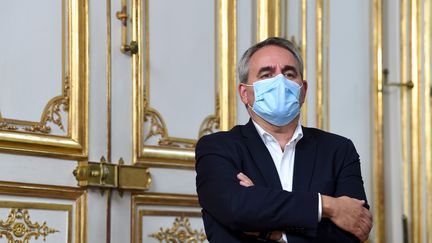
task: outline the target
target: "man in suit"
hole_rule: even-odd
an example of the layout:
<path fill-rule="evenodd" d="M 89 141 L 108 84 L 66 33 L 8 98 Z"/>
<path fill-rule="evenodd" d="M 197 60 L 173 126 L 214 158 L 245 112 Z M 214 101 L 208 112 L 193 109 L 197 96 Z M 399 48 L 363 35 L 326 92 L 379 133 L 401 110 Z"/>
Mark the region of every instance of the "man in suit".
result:
<path fill-rule="evenodd" d="M 343 137 L 316 129 L 302 127 L 299 121 L 301 105 L 304 101 L 308 83 L 303 78 L 303 63 L 300 53 L 292 43 L 285 39 L 273 37 L 256 44 L 247 50 L 239 62 L 238 71 L 240 82 L 238 89 L 242 101 L 245 105 L 251 118 L 246 125 L 237 126 L 227 132 L 221 132 L 202 137 L 196 147 L 196 186 L 207 236 L 210 242 L 286 242 L 290 243 L 311 242 L 362 242 L 366 240 L 372 227 L 372 217 L 368 209 L 361 173 L 359 157 L 351 141 Z"/>

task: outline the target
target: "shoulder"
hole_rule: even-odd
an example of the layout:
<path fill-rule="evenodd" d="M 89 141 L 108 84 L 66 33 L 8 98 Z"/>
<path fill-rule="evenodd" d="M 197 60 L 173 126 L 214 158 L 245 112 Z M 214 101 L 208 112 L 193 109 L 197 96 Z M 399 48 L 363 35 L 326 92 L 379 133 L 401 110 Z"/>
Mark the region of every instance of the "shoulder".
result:
<path fill-rule="evenodd" d="M 316 142 L 321 145 L 325 145 L 330 146 L 332 145 L 337 147 L 345 145 L 352 145 L 353 147 L 352 141 L 348 138 L 334 133 L 328 132 L 315 128 L 306 127 L 302 127 L 305 138 L 306 137 L 315 141 Z"/>
<path fill-rule="evenodd" d="M 228 131 L 224 131 L 218 132 L 201 137 L 198 141 L 196 147 L 196 157 L 199 157 L 201 155 L 210 153 L 227 152 L 236 148 L 239 144 L 243 143 L 243 136 L 241 130 L 244 125 L 237 125 Z"/>

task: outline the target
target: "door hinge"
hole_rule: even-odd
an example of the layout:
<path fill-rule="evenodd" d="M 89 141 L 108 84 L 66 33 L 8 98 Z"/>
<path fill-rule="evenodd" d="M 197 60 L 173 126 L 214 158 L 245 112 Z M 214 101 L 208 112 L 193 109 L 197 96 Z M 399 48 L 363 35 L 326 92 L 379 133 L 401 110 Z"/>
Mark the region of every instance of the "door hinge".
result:
<path fill-rule="evenodd" d="M 78 182 L 78 186 L 83 187 L 96 187 L 100 188 L 126 190 L 148 190 L 151 184 L 151 176 L 148 168 L 144 167 L 124 165 L 123 159 L 120 159 L 118 164 L 112 164 L 107 162 L 103 156 L 100 162 L 79 161 L 77 166 L 73 173 Z"/>

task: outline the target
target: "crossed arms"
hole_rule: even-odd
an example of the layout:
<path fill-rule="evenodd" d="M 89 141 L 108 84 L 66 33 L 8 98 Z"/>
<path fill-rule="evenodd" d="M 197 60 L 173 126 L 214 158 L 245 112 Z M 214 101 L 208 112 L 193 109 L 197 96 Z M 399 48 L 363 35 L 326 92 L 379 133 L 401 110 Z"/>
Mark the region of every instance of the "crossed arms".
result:
<path fill-rule="evenodd" d="M 200 203 L 204 210 L 230 231 L 251 232 L 274 232 L 271 236 L 277 238 L 279 232 L 290 232 L 290 228 L 301 229 L 302 234 L 306 237 L 314 238 L 318 230 L 318 193 L 314 191 L 298 191 L 289 192 L 267 186 L 263 177 L 247 156 L 248 151 L 240 146 L 223 142 L 216 137 L 210 136 L 201 140 L 197 145 L 196 183 Z M 337 227 L 353 234 L 359 240 L 363 241 L 367 239 L 372 225 L 372 218 L 369 212 L 365 207 L 365 201 L 354 199 L 355 195 L 350 195 L 349 186 L 358 185 L 362 188 L 361 177 L 351 176 L 345 177 L 344 173 L 349 174 L 353 171 L 359 170 L 358 158 L 347 158 L 343 165 L 340 173 L 341 183 L 337 185 L 335 193 L 328 196 L 321 192 L 322 208 L 322 217 L 331 221 L 334 226 L 327 224 L 326 227 Z M 341 235 L 350 241 L 343 242 L 356 242 L 348 235 Z M 238 176 L 239 172 L 244 172 L 243 176 Z"/>

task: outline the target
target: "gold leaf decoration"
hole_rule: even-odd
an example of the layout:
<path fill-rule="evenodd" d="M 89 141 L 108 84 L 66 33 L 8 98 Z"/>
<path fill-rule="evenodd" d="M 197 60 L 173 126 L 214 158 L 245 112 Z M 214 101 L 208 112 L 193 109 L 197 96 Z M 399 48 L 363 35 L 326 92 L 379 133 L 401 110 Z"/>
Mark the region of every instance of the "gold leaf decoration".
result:
<path fill-rule="evenodd" d="M 45 241 L 47 236 L 54 233 L 59 232 L 58 230 L 51 228 L 47 226 L 46 222 L 43 222 L 41 226 L 38 222 L 33 223 L 30 219 L 30 216 L 27 209 L 11 209 L 7 219 L 4 221 L 0 219 L 0 239 L 4 236 L 6 237 L 8 243 L 29 243 L 30 239 L 33 238 L 36 240 L 40 237 Z"/>
<path fill-rule="evenodd" d="M 206 236 L 203 229 L 199 230 L 192 230 L 188 217 L 176 217 L 172 227 L 167 229 L 161 227 L 159 231 L 151 234 L 148 236 L 157 239 L 161 243 L 201 243 L 206 240 Z"/>
<path fill-rule="evenodd" d="M 38 133 L 49 134 L 52 130 L 48 123 L 51 123 L 57 126 L 63 131 L 65 130 L 62 120 L 62 110 L 67 113 L 69 110 L 69 95 L 70 91 L 69 82 L 69 78 L 67 74 L 63 83 L 63 88 L 62 95 L 54 97 L 49 101 L 45 107 L 39 122 L 26 121 L 11 119 L 2 118 L 0 113 L 0 130 L 17 131 L 25 131 L 33 133 Z"/>
<path fill-rule="evenodd" d="M 217 132 L 219 129 L 220 121 L 219 117 L 215 116 L 208 116 L 204 121 L 201 126 L 200 128 L 199 137 Z"/>
<path fill-rule="evenodd" d="M 144 134 L 144 140 L 147 144 L 151 143 L 150 139 L 157 140 L 156 144 L 153 145 L 169 147 L 182 148 L 195 148 L 196 141 L 192 139 L 169 137 L 165 122 L 159 112 L 156 110 L 147 106 L 146 107 L 144 113 L 144 126 L 148 129 L 144 129 L 145 133 Z"/>

